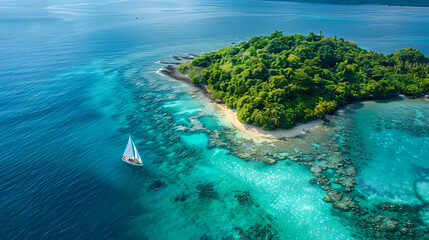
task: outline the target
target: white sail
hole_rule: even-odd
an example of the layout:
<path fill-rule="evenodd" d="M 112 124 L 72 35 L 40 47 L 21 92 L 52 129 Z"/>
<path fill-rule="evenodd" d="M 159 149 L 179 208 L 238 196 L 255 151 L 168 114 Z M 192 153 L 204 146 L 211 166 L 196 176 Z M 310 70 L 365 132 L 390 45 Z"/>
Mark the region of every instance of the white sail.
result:
<path fill-rule="evenodd" d="M 135 155 L 134 153 L 135 159 L 137 159 L 139 161 L 141 161 L 140 155 L 139 154 L 134 143 L 133 142 L 134 150 Z"/>
<path fill-rule="evenodd" d="M 125 150 L 123 154 L 123 156 L 125 156 L 129 158 L 135 158 L 133 150 L 134 144 L 131 138 L 131 136 L 129 136 L 128 144 L 127 145 Z"/>
<path fill-rule="evenodd" d="M 141 160 L 141 158 L 133 141 L 132 140 L 131 136 L 129 136 L 128 144 L 127 145 L 125 150 L 123 154 L 124 157 L 128 157 L 127 158 L 123 158 L 123 160 L 131 164 L 136 165 L 143 166 L 143 164 Z"/>

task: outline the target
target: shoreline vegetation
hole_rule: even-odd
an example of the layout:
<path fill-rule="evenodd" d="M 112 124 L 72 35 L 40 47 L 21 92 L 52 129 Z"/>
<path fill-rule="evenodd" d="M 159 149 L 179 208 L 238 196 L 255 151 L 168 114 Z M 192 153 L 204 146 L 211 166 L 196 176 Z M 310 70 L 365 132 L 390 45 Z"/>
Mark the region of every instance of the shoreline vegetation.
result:
<path fill-rule="evenodd" d="M 181 63 L 176 70 L 184 75 L 179 75 L 173 66 L 167 67 L 168 75 L 198 87 L 217 103 L 223 103 L 230 109 L 234 109 L 238 120 L 244 124 L 249 124 L 270 131 L 276 129 L 289 129 L 318 118 L 327 121 L 325 116 L 334 113 L 338 108 L 360 100 L 383 99 L 397 97 L 400 93 L 415 98 L 429 94 L 429 59 L 416 49 L 410 48 L 396 50 L 394 54 L 387 55 L 358 47 L 353 41 L 347 41 L 342 38 L 323 36 L 321 32 L 317 35 L 311 32 L 306 36 L 299 34 L 283 36 L 282 31 L 277 31 L 268 36 L 256 36 L 247 41 L 209 53 Z"/>
<path fill-rule="evenodd" d="M 226 105 L 219 101 L 213 100 L 211 92 L 205 87 L 201 85 L 197 85 L 193 84 L 190 78 L 186 75 L 178 71 L 177 68 L 171 65 L 167 65 L 165 69 L 160 70 L 161 73 L 171 78 L 185 83 L 197 88 L 201 92 L 217 107 L 225 119 L 238 130 L 245 134 L 243 137 L 252 139 L 258 142 L 275 140 L 295 137 L 299 135 L 304 134 L 314 128 L 323 124 L 325 122 L 320 119 L 316 119 L 309 122 L 300 124 L 290 129 L 277 129 L 270 131 L 263 130 L 262 128 L 248 124 L 243 123 L 238 120 L 235 110 L 227 107 Z"/>
<path fill-rule="evenodd" d="M 355 5 L 364 5 L 375 4 L 379 5 L 398 6 L 427 7 L 429 7 L 429 3 L 425 0 L 351 0 L 353 1 L 347 0 L 265 0 L 268 1 L 280 1 L 293 2 L 308 3 L 329 4 Z"/>
<path fill-rule="evenodd" d="M 376 197 L 371 201 L 364 197 L 364 191 L 374 191 L 370 184 L 363 183 L 359 188 L 357 176 L 371 158 L 367 151 L 358 132 L 353 115 L 354 109 L 347 104 L 363 100 L 371 100 L 383 98 L 414 98 L 427 94 L 426 81 L 429 69 L 427 64 L 405 63 L 405 74 L 398 68 L 394 74 L 389 74 L 388 70 L 395 66 L 393 60 L 375 70 L 377 65 L 371 65 L 371 57 L 377 56 L 381 58 L 386 56 L 372 51 L 365 59 L 370 67 L 367 71 L 372 72 L 369 76 L 379 76 L 377 80 L 367 78 L 364 82 L 347 83 L 349 79 L 342 79 L 342 88 L 335 92 L 345 93 L 344 89 L 349 88 L 350 92 L 364 89 L 365 96 L 347 101 L 335 108 L 336 117 L 331 120 L 333 124 L 328 127 L 317 127 L 325 122 L 319 117 L 288 129 L 278 128 L 271 131 L 267 131 L 258 126 L 242 123 L 237 115 L 237 111 L 223 102 L 224 98 L 220 98 L 216 88 L 205 83 L 197 81 L 203 74 L 204 69 L 193 69 L 192 64 L 194 60 L 203 59 L 208 55 L 217 53 L 213 52 L 196 58 L 190 62 L 181 63 L 181 67 L 176 65 L 169 65 L 158 71 L 174 79 L 189 84 L 199 91 L 220 109 L 222 116 L 238 130 L 236 134 L 238 138 L 252 136 L 252 141 L 246 139 L 237 141 L 227 137 L 232 132 L 229 128 L 224 139 L 214 130 L 210 135 L 210 146 L 224 146 L 231 150 L 232 154 L 246 161 L 263 161 L 270 165 L 282 160 L 299 163 L 306 166 L 313 176 L 307 183 L 321 188 L 325 193 L 324 202 L 331 204 L 336 216 L 341 216 L 343 222 L 349 226 L 354 226 L 351 230 L 356 238 L 373 239 L 403 239 L 407 238 L 418 239 L 424 238 L 428 232 L 423 223 L 420 215 L 427 203 L 420 197 L 416 182 L 413 183 L 413 191 L 422 204 L 408 204 L 389 201 L 383 197 L 382 201 Z M 378 115 L 371 124 L 377 132 L 382 129 L 401 128 L 408 131 L 412 129 L 422 129 L 420 124 L 407 122 L 402 125 L 391 125 L 397 119 L 404 119 L 400 110 L 389 115 Z M 290 141 L 270 141 L 287 137 L 293 137 L 311 129 L 311 134 L 303 135 Z M 407 58 L 411 56 L 422 56 L 417 50 L 405 49 Z M 397 74 L 399 75 L 391 86 L 382 76 L 388 75 L 390 80 Z M 414 74 L 410 80 L 408 71 L 415 74 L 418 69 L 422 70 L 423 79 Z M 223 56 L 218 56 L 219 66 L 229 64 L 227 59 L 222 60 Z M 213 81 L 222 82 L 221 73 L 217 79 L 211 78 L 211 85 Z M 349 64 L 358 69 L 359 64 L 350 60 Z M 398 55 L 390 55 L 390 58 L 402 56 L 403 52 L 399 51 Z M 182 66 L 187 66 L 186 71 L 179 71 Z M 283 101 L 279 101 L 273 105 L 274 109 Z M 419 61 L 427 61 L 424 55 Z M 315 85 L 321 89 L 327 85 Z M 245 86 L 247 82 L 242 80 L 241 85 Z M 349 77 L 353 75 L 353 71 L 349 71 Z M 384 95 L 386 89 L 390 93 Z M 348 105 L 343 108 L 338 108 L 344 105 Z M 333 80 L 331 86 L 336 84 Z M 288 101 L 284 98 L 279 100 Z"/>

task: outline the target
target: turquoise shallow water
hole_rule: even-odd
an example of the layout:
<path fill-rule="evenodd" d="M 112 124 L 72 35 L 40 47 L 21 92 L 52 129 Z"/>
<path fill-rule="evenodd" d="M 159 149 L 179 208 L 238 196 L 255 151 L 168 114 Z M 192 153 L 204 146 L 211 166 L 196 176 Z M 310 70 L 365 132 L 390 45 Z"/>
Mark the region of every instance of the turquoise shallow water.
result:
<path fill-rule="evenodd" d="M 221 237 L 237 238 L 310 239 L 357 239 L 354 225 L 348 223 L 347 216 L 333 210 L 332 205 L 322 200 L 326 194 L 320 187 L 308 183 L 314 176 L 303 164 L 284 160 L 272 166 L 261 162 L 247 162 L 233 154 L 236 150 L 254 151 L 254 146 L 240 143 L 227 147 L 236 140 L 233 132 L 203 96 L 187 85 L 173 81 L 156 73 L 162 66 L 156 61 L 174 61 L 170 55 L 198 54 L 223 47 L 235 42 L 281 29 L 288 33 L 304 33 L 322 30 L 327 35 L 337 35 L 354 40 L 365 47 L 388 53 L 399 47 L 415 46 L 428 55 L 428 17 L 426 9 L 379 6 L 360 6 L 320 5 L 255 1 L 240 1 L 232 3 L 226 1 L 122 2 L 64 2 L 36 1 L 30 3 L 4 1 L 0 10 L 0 83 L 0 191 L 1 239 L 217 239 Z M 428 103 L 421 100 L 365 103 L 353 107 L 354 113 L 339 117 L 338 126 L 343 122 L 353 122 L 353 136 L 362 140 L 356 146 L 368 154 L 366 161 L 358 162 L 357 188 L 367 205 L 385 201 L 421 206 L 427 197 L 428 139 Z M 120 159 L 128 134 L 132 134 L 145 162 L 145 168 L 133 168 L 124 164 Z M 426 208 L 419 208 L 418 216 L 427 223 L 429 217 Z M 327 132 L 336 132 L 336 124 L 326 127 Z M 257 147 L 265 151 L 271 146 L 263 144 Z M 320 146 L 324 141 L 318 141 L 311 146 Z M 217 139 L 226 144 L 212 144 Z"/>
<path fill-rule="evenodd" d="M 362 108 L 357 110 L 356 119 L 360 123 L 359 128 L 366 151 L 371 156 L 371 160 L 360 174 L 359 181 L 361 181 L 361 185 L 368 189 L 369 196 L 373 198 L 386 198 L 390 201 L 397 202 L 407 202 L 420 203 L 412 184 L 427 184 L 428 180 L 426 176 L 429 169 L 429 148 L 427 147 L 429 143 L 428 133 L 429 119 L 429 108 L 427 100 L 400 100 L 396 101 L 376 103 L 372 102 L 365 102 Z M 427 189 L 422 189 L 420 193 L 427 198 Z M 377 169 L 385 169 L 385 174 L 377 174 Z"/>

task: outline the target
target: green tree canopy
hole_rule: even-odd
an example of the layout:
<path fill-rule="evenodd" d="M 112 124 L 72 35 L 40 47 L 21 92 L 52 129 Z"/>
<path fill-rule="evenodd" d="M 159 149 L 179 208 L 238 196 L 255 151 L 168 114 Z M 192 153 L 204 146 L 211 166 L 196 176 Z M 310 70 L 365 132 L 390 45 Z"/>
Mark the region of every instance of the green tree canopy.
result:
<path fill-rule="evenodd" d="M 189 62 L 182 63 L 178 69 L 189 76 L 194 84 L 205 84 L 212 93 L 212 97 L 223 101 L 228 107 L 236 108 L 238 117 L 240 121 L 261 126 L 265 129 L 273 129 L 279 127 L 286 128 L 293 127 L 296 123 L 308 121 L 317 117 L 322 118 L 327 114 L 334 112 L 336 108 L 345 104 L 362 99 L 381 98 L 391 97 L 401 93 L 409 95 L 429 94 L 429 59 L 418 50 L 411 48 L 399 49 L 393 54 L 386 55 L 370 50 L 359 48 L 356 43 L 339 38 L 322 36 L 321 32 L 317 35 L 313 33 L 304 36 L 299 34 L 293 35 L 283 35 L 281 31 L 277 31 L 268 36 L 256 36 L 247 41 L 199 57 Z"/>

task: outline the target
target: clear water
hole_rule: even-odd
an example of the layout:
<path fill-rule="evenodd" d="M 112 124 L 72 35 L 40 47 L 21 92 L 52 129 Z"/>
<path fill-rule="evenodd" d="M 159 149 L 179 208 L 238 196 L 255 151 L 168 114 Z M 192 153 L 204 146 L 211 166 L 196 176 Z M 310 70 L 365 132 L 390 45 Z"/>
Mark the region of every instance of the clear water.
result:
<path fill-rule="evenodd" d="M 359 178 L 361 185 L 368 189 L 369 196 L 373 198 L 386 198 L 390 201 L 399 203 L 404 202 L 417 204 L 420 202 L 415 193 L 413 185 L 416 180 L 419 184 L 427 184 L 428 179 L 424 178 L 429 169 L 429 139 L 428 135 L 429 117 L 429 106 L 426 100 L 398 100 L 385 103 L 381 102 L 364 102 L 362 108 L 358 110 L 355 115 L 356 119 L 359 123 L 358 127 L 361 134 L 366 152 L 371 156 L 371 160 L 360 174 Z M 378 169 L 384 169 L 385 174 L 377 174 Z M 427 196 L 428 192 L 422 190 L 421 193 Z"/>
<path fill-rule="evenodd" d="M 226 148 L 210 147 L 211 131 L 223 132 L 229 126 L 222 123 L 213 107 L 189 86 L 168 79 L 155 72 L 161 67 L 156 61 L 173 61 L 170 55 L 198 54 L 220 48 L 255 35 L 265 35 L 276 30 L 306 34 L 311 31 L 352 39 L 365 48 L 390 53 L 399 48 L 413 46 L 428 55 L 429 19 L 426 8 L 371 6 L 320 5 L 261 1 L 100 1 L 96 2 L 74 1 L 2 1 L 0 8 L 0 159 L 0 213 L 1 239 L 196 239 L 203 238 L 273 236 L 282 239 L 352 239 L 353 226 L 344 223 L 342 218 L 333 214 L 331 205 L 323 201 L 324 191 L 307 183 L 314 176 L 302 165 L 283 161 L 271 166 L 260 162 L 248 162 L 236 157 Z M 411 125 L 427 127 L 428 103 L 423 101 L 411 103 L 402 101 L 379 104 L 365 103 L 354 115 L 361 139 L 365 139 L 365 150 L 373 154 L 358 176 L 359 188 L 370 201 L 398 201 L 413 204 L 427 198 L 428 132 L 377 128 L 374 119 L 385 110 L 387 122 L 390 111 L 406 111 L 398 121 Z M 128 134 L 132 134 L 140 153 L 145 159 L 145 168 L 134 168 L 126 165 L 120 159 Z M 387 184 L 378 184 L 387 177 L 393 179 Z M 429 214 L 422 210 L 421 217 L 427 219 Z"/>

